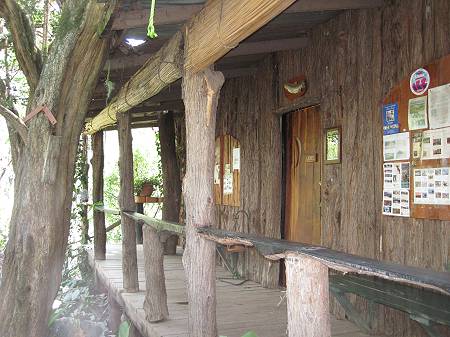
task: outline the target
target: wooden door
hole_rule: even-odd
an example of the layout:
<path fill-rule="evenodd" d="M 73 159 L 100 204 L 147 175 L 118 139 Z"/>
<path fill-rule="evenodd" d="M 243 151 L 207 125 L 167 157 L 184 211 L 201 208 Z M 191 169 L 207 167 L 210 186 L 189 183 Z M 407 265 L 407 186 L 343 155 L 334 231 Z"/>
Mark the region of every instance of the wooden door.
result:
<path fill-rule="evenodd" d="M 290 113 L 288 117 L 286 169 L 287 169 L 286 180 L 286 195 L 285 238 L 288 240 L 312 244 L 321 244 L 320 197 L 321 167 L 322 154 L 321 156 L 321 138 L 322 138 L 319 106 L 315 106 Z"/>

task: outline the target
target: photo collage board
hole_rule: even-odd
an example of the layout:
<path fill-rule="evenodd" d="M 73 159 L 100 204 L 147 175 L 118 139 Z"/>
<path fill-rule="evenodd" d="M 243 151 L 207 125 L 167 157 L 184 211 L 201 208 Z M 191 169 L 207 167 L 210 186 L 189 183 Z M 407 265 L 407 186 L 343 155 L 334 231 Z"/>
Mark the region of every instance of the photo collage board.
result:
<path fill-rule="evenodd" d="M 424 218 L 450 220 L 450 54 L 433 63 L 415 70 L 397 86 L 393 88 L 383 102 L 382 108 L 383 130 L 383 195 L 382 214 L 390 216 Z"/>

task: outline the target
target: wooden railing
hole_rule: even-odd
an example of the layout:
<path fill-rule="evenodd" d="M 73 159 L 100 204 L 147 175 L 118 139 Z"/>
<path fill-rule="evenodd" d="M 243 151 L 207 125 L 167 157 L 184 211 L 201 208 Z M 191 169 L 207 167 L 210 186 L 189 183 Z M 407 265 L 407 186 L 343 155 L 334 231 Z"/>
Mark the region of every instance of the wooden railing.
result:
<path fill-rule="evenodd" d="M 329 269 L 346 273 L 350 272 L 358 274 L 370 275 L 397 282 L 428 288 L 446 295 L 450 295 L 450 279 L 448 273 L 439 272 L 366 258 L 333 250 L 323 247 L 275 239 L 243 233 L 229 231 L 208 227 L 197 228 L 198 234 L 205 239 L 227 246 L 241 246 L 253 248 L 265 257 L 272 260 L 285 259 L 287 282 L 288 329 L 290 337 L 302 336 L 305 332 L 299 330 L 300 326 L 309 330 L 308 336 L 326 336 L 330 330 L 329 305 Z M 144 308 L 146 312 L 147 319 L 152 322 L 168 319 L 167 301 L 163 264 L 163 246 L 159 236 L 167 232 L 184 235 L 186 229 L 182 225 L 152 218 L 139 213 L 125 211 L 122 213 L 133 219 L 144 223 L 144 247 L 145 269 L 147 290 Z M 96 206 L 97 211 L 119 215 L 120 211 Z M 316 317 L 314 321 L 310 321 L 310 317 Z M 307 307 L 299 303 L 308 303 Z"/>

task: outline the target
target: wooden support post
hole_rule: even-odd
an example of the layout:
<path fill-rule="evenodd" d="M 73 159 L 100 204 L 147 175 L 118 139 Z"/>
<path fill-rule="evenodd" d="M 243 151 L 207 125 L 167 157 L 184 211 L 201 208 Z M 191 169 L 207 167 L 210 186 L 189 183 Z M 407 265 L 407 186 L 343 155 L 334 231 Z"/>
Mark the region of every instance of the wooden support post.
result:
<path fill-rule="evenodd" d="M 119 157 L 120 188 L 119 199 L 119 203 L 121 211 L 135 211 L 133 179 L 133 157 L 132 146 L 131 123 L 131 118 L 130 114 L 118 114 Z M 123 288 L 128 292 L 136 292 L 139 290 L 137 260 L 135 221 L 121 212 L 122 234 L 122 250 Z"/>
<path fill-rule="evenodd" d="M 100 202 L 103 204 L 103 187 L 104 183 L 103 178 L 104 161 L 103 138 L 103 132 L 99 132 L 92 136 L 92 147 L 93 155 L 92 159 L 93 175 L 93 201 L 94 205 Z M 96 211 L 94 208 L 93 213 L 94 235 L 94 243 L 95 259 L 100 260 L 104 260 L 106 255 L 106 239 L 105 216 L 104 212 Z"/>
<path fill-rule="evenodd" d="M 161 158 L 163 181 L 163 194 L 164 196 L 162 214 L 162 220 L 174 222 L 179 222 L 181 191 L 181 187 L 180 172 L 177 158 L 175 140 L 175 130 L 173 113 L 169 112 L 159 116 L 159 132 L 161 148 Z M 165 250 L 165 254 L 175 255 L 179 236 L 173 235 L 167 239 L 164 246 Z"/>
<path fill-rule="evenodd" d="M 187 150 L 187 164 L 183 190 L 186 210 L 186 246 L 183 258 L 183 262 L 187 278 L 187 288 L 189 307 L 188 325 L 189 337 L 217 337 L 216 317 L 215 248 L 215 243 L 201 237 L 196 233 L 196 228 L 214 225 L 213 171 L 214 165 L 215 135 L 216 111 L 220 89 L 224 81 L 222 73 L 213 71 L 208 68 L 195 74 L 186 73 L 183 79 L 183 96 L 185 107 Z"/>
<path fill-rule="evenodd" d="M 146 295 L 144 304 L 144 308 L 146 315 L 146 319 L 150 322 L 156 322 L 166 320 L 169 316 L 167 301 L 167 297 L 163 262 L 164 256 L 164 247 L 156 230 L 150 226 L 145 226 L 143 230 L 144 238 L 144 258 L 146 282 Z"/>
<path fill-rule="evenodd" d="M 298 255 L 286 257 L 287 301 L 288 327 L 288 337 L 331 337 L 329 306 L 329 290 L 328 267 L 320 262 L 310 257 Z"/>
<path fill-rule="evenodd" d="M 136 240 L 137 244 L 143 244 L 143 226 L 142 222 L 138 221 L 135 222 L 136 230 Z M 136 211 L 141 214 L 144 214 L 144 204 L 142 203 L 136 203 Z"/>
<path fill-rule="evenodd" d="M 87 203 L 88 199 L 88 178 L 89 174 L 88 153 L 88 135 L 82 135 L 81 146 L 81 151 L 79 159 L 81 160 L 81 164 L 83 165 L 82 169 L 81 180 L 81 184 L 82 192 L 87 195 L 83 195 L 83 199 L 86 199 L 80 201 L 83 202 L 82 206 L 81 221 L 82 225 L 81 234 L 81 243 L 86 244 L 90 241 L 89 230 L 88 207 Z"/>

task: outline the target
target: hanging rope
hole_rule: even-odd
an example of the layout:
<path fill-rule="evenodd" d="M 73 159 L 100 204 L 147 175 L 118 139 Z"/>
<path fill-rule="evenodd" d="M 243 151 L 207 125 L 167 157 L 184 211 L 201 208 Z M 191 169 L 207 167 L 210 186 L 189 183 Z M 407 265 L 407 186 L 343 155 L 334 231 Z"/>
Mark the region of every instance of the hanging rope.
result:
<path fill-rule="evenodd" d="M 147 30 L 147 36 L 152 39 L 156 38 L 158 36 L 155 30 L 154 22 L 155 6 L 156 0 L 151 0 L 151 4 L 149 20 Z"/>

